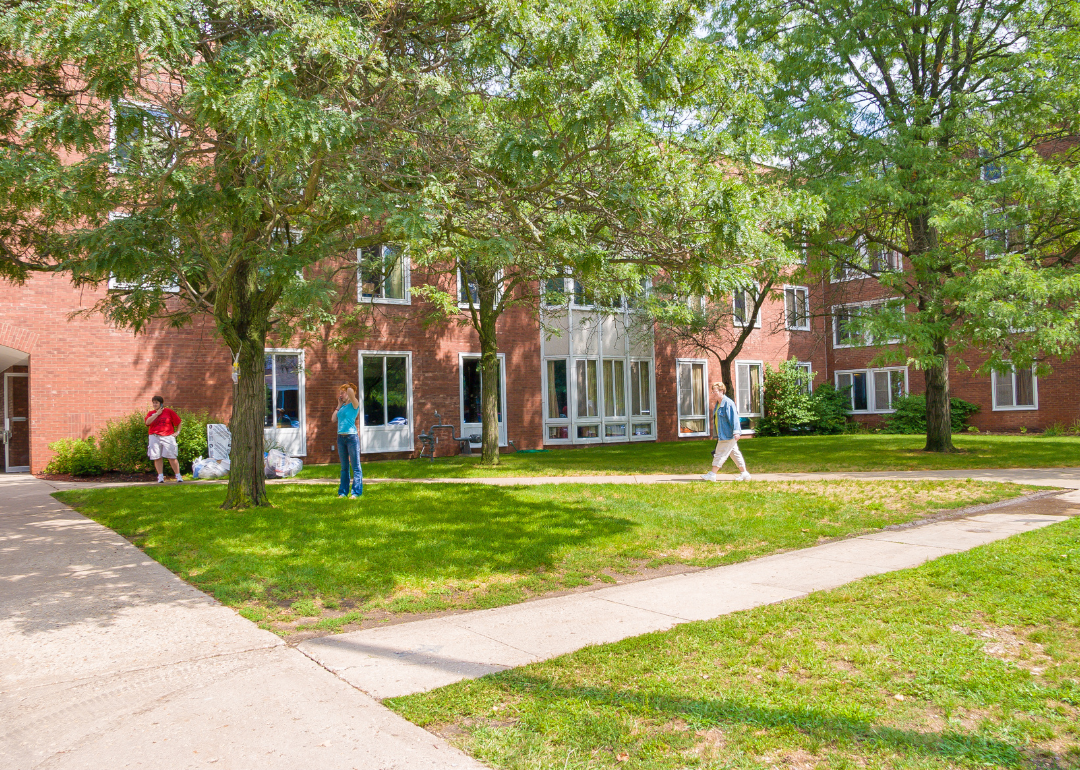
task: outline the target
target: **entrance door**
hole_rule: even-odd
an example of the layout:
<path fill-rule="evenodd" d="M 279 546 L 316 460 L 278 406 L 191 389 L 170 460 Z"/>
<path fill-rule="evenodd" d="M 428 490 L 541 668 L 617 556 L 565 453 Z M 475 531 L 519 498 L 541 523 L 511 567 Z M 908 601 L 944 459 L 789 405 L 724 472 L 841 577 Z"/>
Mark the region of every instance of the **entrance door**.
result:
<path fill-rule="evenodd" d="M 482 396 L 480 359 L 479 355 L 459 354 L 461 406 L 461 436 L 470 436 L 482 433 Z M 500 446 L 507 446 L 505 383 L 504 354 L 498 354 L 499 372 L 497 399 L 498 407 L 497 417 Z M 472 448 L 481 448 L 481 442 L 471 442 Z"/>
<path fill-rule="evenodd" d="M 412 452 L 414 448 L 412 421 L 411 352 L 360 352 L 361 381 L 363 390 L 360 396 L 363 413 L 360 439 L 362 453 Z"/>
<path fill-rule="evenodd" d="M 6 472 L 28 472 L 30 467 L 29 402 L 28 373 L 9 373 L 4 376 L 3 401 L 3 425 L 2 434 L 4 441 L 4 459 Z"/>

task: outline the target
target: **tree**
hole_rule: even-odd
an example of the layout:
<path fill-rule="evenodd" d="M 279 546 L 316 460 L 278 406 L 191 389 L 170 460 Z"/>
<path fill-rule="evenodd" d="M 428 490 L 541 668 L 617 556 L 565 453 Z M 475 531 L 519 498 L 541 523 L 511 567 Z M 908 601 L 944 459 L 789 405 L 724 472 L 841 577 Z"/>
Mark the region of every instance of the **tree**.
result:
<path fill-rule="evenodd" d="M 96 308 L 115 323 L 140 330 L 157 317 L 180 325 L 196 314 L 209 314 L 240 366 L 232 413 L 232 469 L 223 508 L 268 504 L 263 475 L 264 350 L 268 334 L 287 337 L 291 327 L 327 320 L 334 286 L 314 269 L 331 257 L 408 230 L 413 204 L 455 145 L 453 70 L 467 59 L 482 60 L 482 50 L 461 51 L 466 28 L 484 13 L 468 3 L 421 2 L 380 6 L 359 2 L 231 2 L 172 0 L 15 2 L 0 16 L 0 49 L 21 62 L 34 62 L 42 77 L 5 77 L 6 124 L 19 136 L 3 157 L 0 178 L 18 178 L 17 164 L 38 163 L 34 173 L 22 173 L 21 207 L 61 200 L 19 230 L 0 233 L 6 264 L 22 269 L 8 254 L 29 246 L 39 259 L 85 283 L 118 282 Z"/>
<path fill-rule="evenodd" d="M 419 290 L 449 317 L 458 316 L 460 299 L 467 308 L 466 322 L 477 331 L 481 350 L 483 429 L 482 463 L 497 464 L 498 319 L 512 304 L 536 306 L 542 286 L 571 274 L 609 304 L 637 284 L 637 278 L 663 268 L 701 283 L 707 271 L 728 271 L 736 238 L 756 225 L 749 206 L 762 187 L 755 175 L 731 173 L 745 165 L 734 160 L 722 168 L 719 156 L 748 156 L 754 137 L 747 131 L 740 140 L 731 126 L 753 124 L 758 104 L 745 96 L 749 82 L 762 75 L 755 61 L 705 45 L 696 34 L 702 19 L 700 7 L 651 0 L 635 3 L 633 13 L 616 0 L 583 0 L 519 11 L 503 31 L 502 68 L 497 75 L 471 83 L 470 109 L 475 128 L 461 146 L 458 164 L 441 183 L 428 208 L 427 237 L 415 259 L 446 274 L 443 288 L 425 287 Z"/>
<path fill-rule="evenodd" d="M 858 0 L 723 0 L 714 21 L 718 42 L 734 40 L 774 65 L 778 78 L 766 95 L 770 133 L 781 157 L 790 159 L 791 182 L 823 198 L 828 215 L 812 242 L 822 271 L 845 269 L 873 277 L 896 299 L 886 311 L 847 319 L 851 333 L 866 334 L 872 343 L 899 342 L 878 355 L 879 362 L 905 361 L 924 371 L 927 409 L 926 451 L 952 451 L 949 408 L 949 362 L 965 346 L 977 346 L 989 356 L 982 370 L 1045 365 L 1047 356 L 1068 356 L 1079 343 L 1076 258 L 1080 250 L 1080 215 L 1076 161 L 1076 1 Z"/>

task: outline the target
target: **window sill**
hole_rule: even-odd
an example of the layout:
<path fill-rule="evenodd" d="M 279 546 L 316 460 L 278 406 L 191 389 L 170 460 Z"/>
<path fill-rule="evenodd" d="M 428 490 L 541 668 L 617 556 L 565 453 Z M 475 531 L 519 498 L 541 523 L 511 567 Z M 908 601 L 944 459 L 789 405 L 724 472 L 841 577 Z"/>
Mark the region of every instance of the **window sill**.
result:
<path fill-rule="evenodd" d="M 789 331 L 811 331 L 811 328 L 808 326 L 788 326 L 785 328 Z"/>
<path fill-rule="evenodd" d="M 358 302 L 369 304 L 407 305 L 411 305 L 411 297 L 407 297 L 403 299 L 384 298 L 364 297 L 359 297 Z"/>
<path fill-rule="evenodd" d="M 997 412 L 1022 411 L 1038 411 L 1039 407 L 1036 405 L 1031 406 L 996 406 L 992 407 L 992 411 Z"/>

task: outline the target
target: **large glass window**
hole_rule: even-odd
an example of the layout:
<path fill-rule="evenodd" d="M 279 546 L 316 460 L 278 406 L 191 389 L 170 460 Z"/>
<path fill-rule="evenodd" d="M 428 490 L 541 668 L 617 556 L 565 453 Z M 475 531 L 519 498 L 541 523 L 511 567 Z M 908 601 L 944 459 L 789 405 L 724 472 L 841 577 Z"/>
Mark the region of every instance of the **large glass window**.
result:
<path fill-rule="evenodd" d="M 652 416 L 651 387 L 651 362 L 642 360 L 632 361 L 630 365 L 631 379 L 631 412 L 633 416 Z"/>
<path fill-rule="evenodd" d="M 791 330 L 810 330 L 808 291 L 807 287 L 797 286 L 787 286 L 785 290 L 785 309 L 786 327 Z"/>
<path fill-rule="evenodd" d="M 836 372 L 836 385 L 838 389 L 850 388 L 850 409 L 854 412 L 893 412 L 895 399 L 907 394 L 907 368 L 892 368 L 890 369 L 872 369 L 842 372 Z"/>
<path fill-rule="evenodd" d="M 463 423 L 482 424 L 482 375 L 479 357 L 464 357 L 462 361 L 462 387 Z M 497 382 L 497 420 L 502 423 L 502 373 L 501 369 L 502 363 L 500 358 Z"/>
<path fill-rule="evenodd" d="M 568 400 L 567 365 L 566 360 L 547 360 L 547 385 L 548 419 L 569 419 Z"/>
<path fill-rule="evenodd" d="M 762 363 L 752 363 L 736 362 L 736 371 L 737 406 L 741 416 L 761 416 L 762 388 Z"/>
<path fill-rule="evenodd" d="M 760 319 L 759 315 L 752 315 L 754 307 L 756 292 L 754 289 L 742 289 L 734 292 L 733 297 L 733 321 L 736 326 L 760 326 Z"/>
<path fill-rule="evenodd" d="M 474 307 L 479 307 L 479 286 L 473 271 L 467 267 L 463 267 L 458 269 L 458 302 L 460 306 L 468 307 L 470 304 Z"/>
<path fill-rule="evenodd" d="M 706 363 L 702 361 L 677 361 L 679 428 L 680 434 L 704 434 L 708 433 L 707 420 L 707 391 L 706 387 L 707 377 Z"/>
<path fill-rule="evenodd" d="M 111 134 L 111 170 L 116 173 L 166 168 L 172 160 L 175 126 L 165 110 L 152 106 L 120 102 L 113 107 Z"/>
<path fill-rule="evenodd" d="M 626 363 L 624 359 L 605 359 L 603 363 L 604 385 L 604 417 L 623 417 L 627 416 L 626 405 L 625 368 Z"/>
<path fill-rule="evenodd" d="M 383 302 L 399 302 L 403 303 L 408 301 L 408 260 L 399 247 L 388 245 L 381 245 L 358 249 L 360 300 Z"/>
<path fill-rule="evenodd" d="M 364 392 L 363 399 L 364 426 L 402 425 L 408 425 L 408 357 L 395 355 L 377 356 L 364 355 L 362 359 L 363 381 Z"/>
<path fill-rule="evenodd" d="M 296 353 L 267 353 L 264 358 L 264 377 L 266 404 L 264 419 L 264 426 L 274 428 L 301 428 L 300 354 Z"/>
<path fill-rule="evenodd" d="M 578 418 L 599 417 L 597 370 L 597 361 L 592 359 L 579 359 L 575 363 L 576 414 Z"/>
<path fill-rule="evenodd" d="M 1038 408 L 1037 401 L 1037 379 L 1031 369 L 1024 369 L 1004 373 L 994 372 L 992 376 L 993 398 L 993 410 L 1033 410 Z"/>

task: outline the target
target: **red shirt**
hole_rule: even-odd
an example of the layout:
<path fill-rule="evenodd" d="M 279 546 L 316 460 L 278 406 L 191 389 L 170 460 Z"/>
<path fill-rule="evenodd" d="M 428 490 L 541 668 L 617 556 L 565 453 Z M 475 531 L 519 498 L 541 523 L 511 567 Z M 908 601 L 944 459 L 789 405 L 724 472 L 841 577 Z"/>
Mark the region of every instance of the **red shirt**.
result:
<path fill-rule="evenodd" d="M 149 434 L 164 436 L 172 436 L 181 423 L 180 417 L 172 410 L 168 408 L 164 408 L 161 414 L 148 426 Z M 157 410 L 152 410 L 147 413 L 148 417 Z"/>

